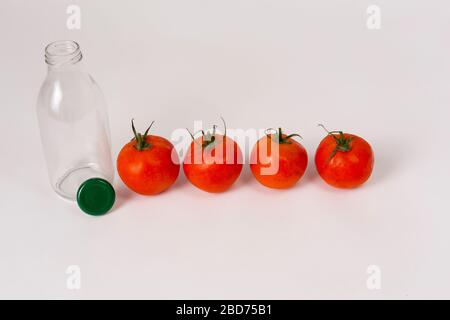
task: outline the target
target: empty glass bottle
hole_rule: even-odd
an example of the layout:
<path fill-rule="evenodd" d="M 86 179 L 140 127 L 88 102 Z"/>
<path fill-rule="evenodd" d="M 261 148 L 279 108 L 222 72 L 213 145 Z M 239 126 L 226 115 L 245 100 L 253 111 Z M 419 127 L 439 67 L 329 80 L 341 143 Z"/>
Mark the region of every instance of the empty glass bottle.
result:
<path fill-rule="evenodd" d="M 99 88 L 91 76 L 82 69 L 82 54 L 79 46 L 76 42 L 64 40 L 51 43 L 45 49 L 45 60 L 48 66 L 47 76 L 41 88 L 37 104 L 37 112 L 42 142 L 48 169 L 49 178 L 52 186 L 59 195 L 70 200 L 77 200 L 83 210 L 89 213 L 94 214 L 109 209 L 114 201 L 114 190 L 111 186 L 114 176 L 114 170 L 110 148 L 110 137 L 108 119 L 105 101 Z"/>

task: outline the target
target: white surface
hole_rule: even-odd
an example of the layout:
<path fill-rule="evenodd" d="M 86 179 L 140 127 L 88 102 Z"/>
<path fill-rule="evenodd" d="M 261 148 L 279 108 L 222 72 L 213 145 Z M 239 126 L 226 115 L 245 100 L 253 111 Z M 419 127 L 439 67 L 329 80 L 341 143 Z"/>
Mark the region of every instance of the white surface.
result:
<path fill-rule="evenodd" d="M 376 0 L 382 11 L 381 30 L 366 29 L 366 9 L 373 1 L 178 0 L 132 1 L 121 4 L 108 1 L 0 1 L 0 88 L 1 120 L 0 195 L 0 298 L 397 298 L 450 298 L 450 223 L 448 191 L 450 149 L 449 145 L 450 3 L 446 1 Z M 263 128 L 277 126 L 301 133 L 311 160 L 323 133 L 316 123 L 359 134 L 371 143 L 377 156 L 373 178 L 362 188 L 350 191 L 334 190 L 317 177 L 312 161 L 303 180 L 294 189 L 279 192 L 262 187 L 246 172 L 231 191 L 218 195 L 205 194 L 188 184 L 182 173 L 174 188 L 156 197 L 144 197 L 131 193 L 116 179 L 118 198 L 114 211 L 99 219 L 82 214 L 75 205 L 59 199 L 48 183 L 35 114 L 37 92 L 46 72 L 43 53 L 45 44 L 64 37 L 80 42 L 87 68 L 101 86 L 109 104 L 114 156 L 131 136 L 128 120 L 133 116 L 141 127 L 155 119 L 154 133 L 169 136 L 174 128 L 192 127 L 195 119 L 214 124 L 222 114 L 232 128 Z M 76 32 L 65 29 L 67 5 L 80 4 L 82 11 L 82 29 Z M 382 269 L 382 290 L 368 291 L 366 268 L 374 263 Z M 66 289 L 66 269 L 70 265 L 81 266 L 81 290 Z"/>

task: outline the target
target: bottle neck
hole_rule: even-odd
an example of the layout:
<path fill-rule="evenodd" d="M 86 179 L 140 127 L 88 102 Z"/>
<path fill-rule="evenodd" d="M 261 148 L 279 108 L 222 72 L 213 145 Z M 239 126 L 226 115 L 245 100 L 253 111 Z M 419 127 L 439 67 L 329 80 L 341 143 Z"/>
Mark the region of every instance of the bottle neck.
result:
<path fill-rule="evenodd" d="M 45 60 L 48 66 L 49 71 L 72 71 L 80 69 L 80 62 L 82 59 L 82 55 L 79 44 L 75 42 L 68 40 L 61 40 L 49 44 L 45 49 Z"/>

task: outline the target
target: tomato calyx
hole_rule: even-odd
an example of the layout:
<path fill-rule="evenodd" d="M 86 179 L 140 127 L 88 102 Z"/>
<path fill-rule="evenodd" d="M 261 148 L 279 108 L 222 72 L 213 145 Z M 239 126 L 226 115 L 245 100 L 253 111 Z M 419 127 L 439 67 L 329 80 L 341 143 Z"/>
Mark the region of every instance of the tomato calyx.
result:
<path fill-rule="evenodd" d="M 331 131 L 327 130 L 325 126 L 321 124 L 317 125 L 321 127 L 327 132 L 328 135 L 332 136 L 336 143 L 336 145 L 331 154 L 330 153 L 329 161 L 333 158 L 338 151 L 341 152 L 347 152 L 351 150 L 351 143 L 353 139 L 353 138 L 349 137 L 347 139 L 342 131 Z"/>
<path fill-rule="evenodd" d="M 273 134 L 269 133 L 272 131 L 275 138 L 273 140 L 277 142 L 279 144 L 291 144 L 292 142 L 290 139 L 295 136 L 299 137 L 299 138 L 303 139 L 300 135 L 296 133 L 285 136 L 283 136 L 282 129 L 283 128 L 279 127 L 278 130 L 272 129 L 274 128 L 269 128 L 265 130 L 265 134 L 272 139 L 271 135 Z"/>
<path fill-rule="evenodd" d="M 131 122 L 132 126 L 132 130 L 134 134 L 134 139 L 133 137 L 132 141 L 135 140 L 136 142 L 134 146 L 138 151 L 142 151 L 150 148 L 151 146 L 147 141 L 148 132 L 154 123 L 154 121 L 152 121 L 150 125 L 144 133 L 143 135 L 140 133 L 136 131 L 134 124 L 134 119 L 132 119 Z"/>
<path fill-rule="evenodd" d="M 212 132 L 205 132 L 204 130 L 200 130 L 194 133 L 192 133 L 186 128 L 192 139 L 195 143 L 198 143 L 195 138 L 195 135 L 200 132 L 202 133 L 202 145 L 201 143 L 202 148 L 205 148 L 209 146 L 214 146 L 215 143 L 217 138 L 216 137 L 216 131 L 217 125 L 213 125 L 212 128 Z M 224 132 L 223 136 L 225 139 L 226 135 L 226 131 L 227 131 L 225 120 L 221 117 L 220 117 L 223 123 L 224 128 Z"/>

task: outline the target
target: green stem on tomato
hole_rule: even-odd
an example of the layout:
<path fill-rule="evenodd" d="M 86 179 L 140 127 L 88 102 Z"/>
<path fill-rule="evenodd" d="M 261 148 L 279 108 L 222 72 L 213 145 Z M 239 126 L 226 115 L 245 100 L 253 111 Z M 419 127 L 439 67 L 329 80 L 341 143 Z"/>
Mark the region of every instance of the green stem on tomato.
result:
<path fill-rule="evenodd" d="M 186 128 L 192 139 L 195 143 L 199 143 L 195 140 L 195 135 L 199 132 L 203 133 L 202 134 L 203 139 L 202 145 L 201 143 L 202 148 L 206 148 L 208 146 L 212 144 L 216 141 L 216 131 L 217 125 L 213 125 L 212 129 L 212 133 L 208 132 L 204 133 L 206 132 L 203 130 L 199 130 L 196 132 L 192 134 L 189 129 Z M 223 135 L 225 138 L 227 130 L 225 120 L 221 117 L 220 117 L 223 123 L 224 127 L 224 133 Z"/>
<path fill-rule="evenodd" d="M 275 137 L 275 141 L 280 144 L 291 144 L 292 142 L 290 139 L 295 136 L 301 138 L 302 140 L 302 137 L 298 134 L 296 133 L 285 136 L 283 136 L 282 128 L 280 127 L 279 126 L 278 130 L 271 128 L 266 129 L 265 132 L 267 136 L 270 136 L 269 130 L 275 131 L 275 133 L 273 134 Z"/>
<path fill-rule="evenodd" d="M 330 131 L 322 124 L 318 124 L 318 126 L 322 127 L 327 133 L 328 135 L 332 136 L 336 143 L 335 147 L 330 155 L 329 160 L 331 160 L 335 155 L 338 151 L 343 152 L 347 152 L 351 150 L 351 143 L 353 139 L 351 137 L 347 138 L 345 136 L 343 132 L 341 131 Z"/>
<path fill-rule="evenodd" d="M 131 122 L 132 126 L 132 130 L 134 134 L 134 138 L 132 139 L 136 141 L 136 142 L 134 146 L 138 151 L 142 151 L 150 148 L 151 146 L 147 141 L 148 132 L 154 123 L 154 121 L 152 121 L 150 125 L 146 130 L 143 135 L 140 133 L 136 131 L 134 124 L 134 119 L 132 119 Z"/>

